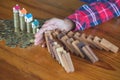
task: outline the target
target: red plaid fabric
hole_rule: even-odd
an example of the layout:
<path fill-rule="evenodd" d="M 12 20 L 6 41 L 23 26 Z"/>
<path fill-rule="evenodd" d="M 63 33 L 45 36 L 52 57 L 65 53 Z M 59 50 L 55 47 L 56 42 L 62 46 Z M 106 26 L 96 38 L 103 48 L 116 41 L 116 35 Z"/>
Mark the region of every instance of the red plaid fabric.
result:
<path fill-rule="evenodd" d="M 104 2 L 98 1 L 97 3 L 97 1 L 87 5 L 88 4 L 86 4 L 82 6 L 77 10 L 76 11 L 76 12 L 69 16 L 68 15 L 68 19 L 72 20 L 76 25 L 75 31 L 80 30 L 84 30 L 88 28 L 93 27 L 109 20 L 115 17 L 116 17 L 120 16 L 120 0 L 111 0 L 109 1 Z"/>

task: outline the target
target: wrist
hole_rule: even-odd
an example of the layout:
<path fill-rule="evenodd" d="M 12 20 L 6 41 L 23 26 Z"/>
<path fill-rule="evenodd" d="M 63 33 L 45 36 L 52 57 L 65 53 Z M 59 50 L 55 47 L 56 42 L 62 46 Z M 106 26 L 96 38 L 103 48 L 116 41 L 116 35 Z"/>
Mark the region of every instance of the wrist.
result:
<path fill-rule="evenodd" d="M 64 30 L 68 31 L 73 30 L 75 26 L 75 24 L 72 20 L 68 19 L 64 19 L 64 23 L 66 24 L 65 28 L 67 29 Z"/>

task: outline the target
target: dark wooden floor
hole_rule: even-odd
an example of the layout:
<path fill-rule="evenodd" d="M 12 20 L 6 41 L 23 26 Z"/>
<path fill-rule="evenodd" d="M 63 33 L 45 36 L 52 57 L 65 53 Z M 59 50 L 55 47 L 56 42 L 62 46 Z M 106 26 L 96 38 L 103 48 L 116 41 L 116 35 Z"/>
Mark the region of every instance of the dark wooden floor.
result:
<path fill-rule="evenodd" d="M 94 64 L 92 64 L 85 60 L 75 56 L 71 55 L 75 68 L 75 72 L 73 73 L 67 74 L 61 66 L 51 57 L 46 48 L 42 48 L 38 46 L 34 46 L 24 49 L 18 48 L 10 48 L 6 46 L 4 41 L 0 41 L 0 80 L 120 80 L 120 50 L 118 53 L 114 54 L 110 52 L 95 50 L 94 51 L 98 57 L 99 57 L 100 61 Z M 41 18 L 39 19 L 55 17 L 64 18 L 73 13 L 75 9 L 76 9 L 84 3 L 79 2 L 79 0 L 0 0 L 0 19 L 13 19 L 12 8 L 15 4 L 18 4 L 23 7 L 27 9 L 28 12 L 32 13 L 35 18 Z M 100 25 L 93 29 L 89 29 L 85 31 L 85 33 L 100 36 L 98 37 L 103 37 L 107 39 L 111 42 L 120 47 L 120 16 L 119 18 L 113 19 L 105 23 Z"/>

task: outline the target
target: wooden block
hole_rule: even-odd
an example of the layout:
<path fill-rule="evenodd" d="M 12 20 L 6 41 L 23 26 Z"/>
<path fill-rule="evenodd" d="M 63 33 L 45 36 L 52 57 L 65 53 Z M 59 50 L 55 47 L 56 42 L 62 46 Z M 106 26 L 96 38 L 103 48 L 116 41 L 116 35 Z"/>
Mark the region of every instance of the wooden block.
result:
<path fill-rule="evenodd" d="M 57 37 L 59 40 L 66 34 L 63 33 L 59 33 L 57 36 Z"/>
<path fill-rule="evenodd" d="M 93 49 L 94 47 L 94 46 L 99 49 L 101 50 L 104 49 L 93 41 L 94 40 L 94 36 L 90 35 L 87 37 L 87 40 L 90 45 L 90 47 L 91 45 Z"/>
<path fill-rule="evenodd" d="M 60 65 L 60 60 L 56 51 L 56 48 L 62 47 L 56 42 L 54 42 L 54 44 L 52 48 L 55 56 L 55 58 L 58 62 Z"/>
<path fill-rule="evenodd" d="M 80 35 L 80 33 L 76 33 L 74 36 L 75 39 L 81 41 L 79 42 L 84 42 L 85 44 L 90 45 L 88 42 L 87 38 L 85 37 L 87 37 L 84 33 Z"/>
<path fill-rule="evenodd" d="M 70 66 L 69 67 L 70 62 L 68 65 L 68 62 L 65 55 L 66 55 L 66 51 L 62 48 L 64 47 L 60 47 L 56 49 L 58 55 L 62 66 L 64 67 L 65 71 L 69 73 L 70 72 L 72 72 L 72 70 Z M 68 56 L 67 55 L 67 57 L 68 57 Z M 69 61 L 70 61 L 70 60 L 69 59 Z"/>
<path fill-rule="evenodd" d="M 78 45 L 79 48 L 83 54 L 84 54 L 85 58 L 89 60 L 93 63 L 97 62 L 99 60 L 95 54 L 93 52 L 89 46 L 84 44 L 83 42 L 80 42 Z"/>
<path fill-rule="evenodd" d="M 57 30 L 56 30 L 52 32 L 52 34 L 56 39 L 57 37 L 57 35 L 61 32 Z"/>
<path fill-rule="evenodd" d="M 52 48 L 53 46 L 53 41 L 54 43 L 53 36 L 51 34 L 52 31 L 46 31 L 45 34 L 45 38 L 47 46 L 48 51 L 54 59 L 55 57 L 54 52 Z"/>
<path fill-rule="evenodd" d="M 65 35 L 60 39 L 61 41 L 64 45 L 65 46 L 67 51 L 70 51 L 70 47 L 67 43 L 68 38 L 69 39 L 67 35 Z"/>
<path fill-rule="evenodd" d="M 67 53 L 63 52 L 62 57 L 62 61 L 63 59 L 64 66 L 63 66 L 66 72 L 69 73 L 70 72 L 70 68 L 67 62 L 65 55 Z"/>
<path fill-rule="evenodd" d="M 74 33 L 71 31 L 70 30 L 67 34 L 67 35 L 69 38 L 73 37 Z"/>
<path fill-rule="evenodd" d="M 74 72 L 75 71 L 72 60 L 69 52 L 68 54 L 67 52 L 66 57 L 67 61 L 69 65 L 71 72 Z"/>
<path fill-rule="evenodd" d="M 119 51 L 119 47 L 118 47 L 107 40 L 103 38 L 100 42 L 100 44 L 107 48 L 109 50 L 115 53 L 117 53 Z"/>
<path fill-rule="evenodd" d="M 82 33 L 81 36 L 82 39 L 85 40 L 87 39 L 87 35 L 84 33 Z"/>
<path fill-rule="evenodd" d="M 57 38 L 57 35 L 54 31 L 52 34 L 54 38 Z"/>
<path fill-rule="evenodd" d="M 87 39 L 88 36 L 84 33 L 82 33 L 79 39 L 85 43 L 85 44 L 90 45 L 89 41 Z"/>
<path fill-rule="evenodd" d="M 83 51 L 82 48 L 83 46 L 84 48 L 85 44 L 84 42 L 79 42 L 77 45 L 79 49 L 83 54 L 85 56 Z"/>
<path fill-rule="evenodd" d="M 89 58 L 89 56 L 87 56 L 82 48 L 86 46 L 85 45 L 84 42 L 81 42 L 77 44 L 78 47 L 81 51 L 85 57 L 83 58 L 91 61 Z"/>
<path fill-rule="evenodd" d="M 61 32 L 58 28 L 57 30 L 56 28 L 55 33 L 59 34 Z"/>
<path fill-rule="evenodd" d="M 49 41 L 50 52 L 52 57 L 55 58 L 55 54 L 53 50 L 53 43 L 55 42 L 51 42 Z"/>
<path fill-rule="evenodd" d="M 48 35 L 49 37 L 48 32 L 45 32 L 45 39 L 47 47 L 49 53 L 51 53 L 50 49 L 49 40 Z"/>
<path fill-rule="evenodd" d="M 83 40 L 85 39 L 81 38 L 81 34 L 78 32 L 77 31 L 73 37 L 77 40 L 81 41 L 85 41 Z"/>
<path fill-rule="evenodd" d="M 75 48 L 75 52 L 76 54 L 81 56 L 81 58 L 84 58 L 85 57 L 77 45 L 77 44 L 81 43 L 77 40 L 76 40 L 72 42 L 73 47 Z"/>
<path fill-rule="evenodd" d="M 75 53 L 75 50 L 72 44 L 72 42 L 75 40 L 72 38 L 68 38 L 70 39 L 66 39 L 68 40 L 66 41 L 69 47 L 70 47 L 70 51 L 71 53 Z"/>
<path fill-rule="evenodd" d="M 88 59 L 93 63 L 95 62 L 94 58 L 91 56 L 89 52 L 86 48 L 87 47 L 82 47 L 83 52 L 84 50 L 85 57 L 86 55 Z"/>
<path fill-rule="evenodd" d="M 102 45 L 100 43 L 102 39 L 97 36 L 96 35 L 93 41 L 94 42 L 105 50 L 108 51 L 109 51 L 109 49 Z"/>
<path fill-rule="evenodd" d="M 94 62 L 92 63 L 99 61 L 99 59 L 98 58 L 88 45 L 85 46 L 86 48 L 94 59 Z"/>
<path fill-rule="evenodd" d="M 72 38 L 70 38 L 66 41 L 69 41 L 72 45 L 72 42 L 75 40 Z"/>
<path fill-rule="evenodd" d="M 85 44 L 90 45 L 88 40 L 87 39 L 88 36 L 84 33 L 82 33 L 79 39 L 85 43 Z"/>
<path fill-rule="evenodd" d="M 76 32 L 73 37 L 74 39 L 79 40 L 80 34 L 79 32 Z"/>
<path fill-rule="evenodd" d="M 62 58 L 62 53 L 63 55 L 62 51 L 64 50 L 63 47 L 59 47 L 55 49 L 57 50 L 56 51 L 60 60 L 60 64 L 64 67 L 64 62 Z"/>
<path fill-rule="evenodd" d="M 71 59 L 70 54 L 64 51 L 64 55 L 63 53 L 62 56 L 64 60 L 67 67 L 65 68 L 68 73 L 70 72 L 74 72 L 74 67 Z"/>
<path fill-rule="evenodd" d="M 80 38 L 81 34 L 82 33 L 77 32 L 76 31 L 74 35 L 79 36 Z"/>
<path fill-rule="evenodd" d="M 83 46 L 82 49 L 83 50 L 85 55 L 89 58 L 89 60 L 93 63 L 97 62 L 99 59 L 97 57 L 90 48 L 86 45 L 87 46 Z"/>
<path fill-rule="evenodd" d="M 94 36 L 90 35 L 87 37 L 87 39 L 89 42 L 93 42 Z"/>
<path fill-rule="evenodd" d="M 50 40 L 51 39 L 52 40 L 53 39 L 52 32 L 53 31 L 48 31 L 44 32 L 47 33 Z"/>
<path fill-rule="evenodd" d="M 71 49 L 69 45 L 67 43 L 68 38 L 69 39 L 67 35 L 63 36 L 61 39 L 62 43 L 66 46 L 67 50 L 70 50 Z"/>
<path fill-rule="evenodd" d="M 61 37 L 61 40 L 65 41 L 64 42 L 68 39 L 69 39 L 67 35 L 63 35 L 65 36 Z"/>
<path fill-rule="evenodd" d="M 81 41 L 79 38 L 80 38 L 80 34 L 78 33 L 77 33 L 72 37 L 75 39 Z"/>

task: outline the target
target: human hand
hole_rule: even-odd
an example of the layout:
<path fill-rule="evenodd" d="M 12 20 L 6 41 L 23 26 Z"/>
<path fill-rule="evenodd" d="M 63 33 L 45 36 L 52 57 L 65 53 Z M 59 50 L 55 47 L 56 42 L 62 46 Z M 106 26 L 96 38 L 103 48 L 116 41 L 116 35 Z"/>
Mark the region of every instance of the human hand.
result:
<path fill-rule="evenodd" d="M 44 39 L 43 38 L 43 34 L 45 31 L 58 29 L 59 30 L 63 31 L 64 30 L 67 32 L 73 29 L 73 25 L 74 25 L 72 21 L 68 19 L 64 19 L 63 21 L 63 19 L 53 18 L 51 19 L 46 21 L 42 27 L 38 32 L 38 33 L 35 34 L 35 38 L 34 45 L 40 45 L 38 44 L 43 45 Z"/>

